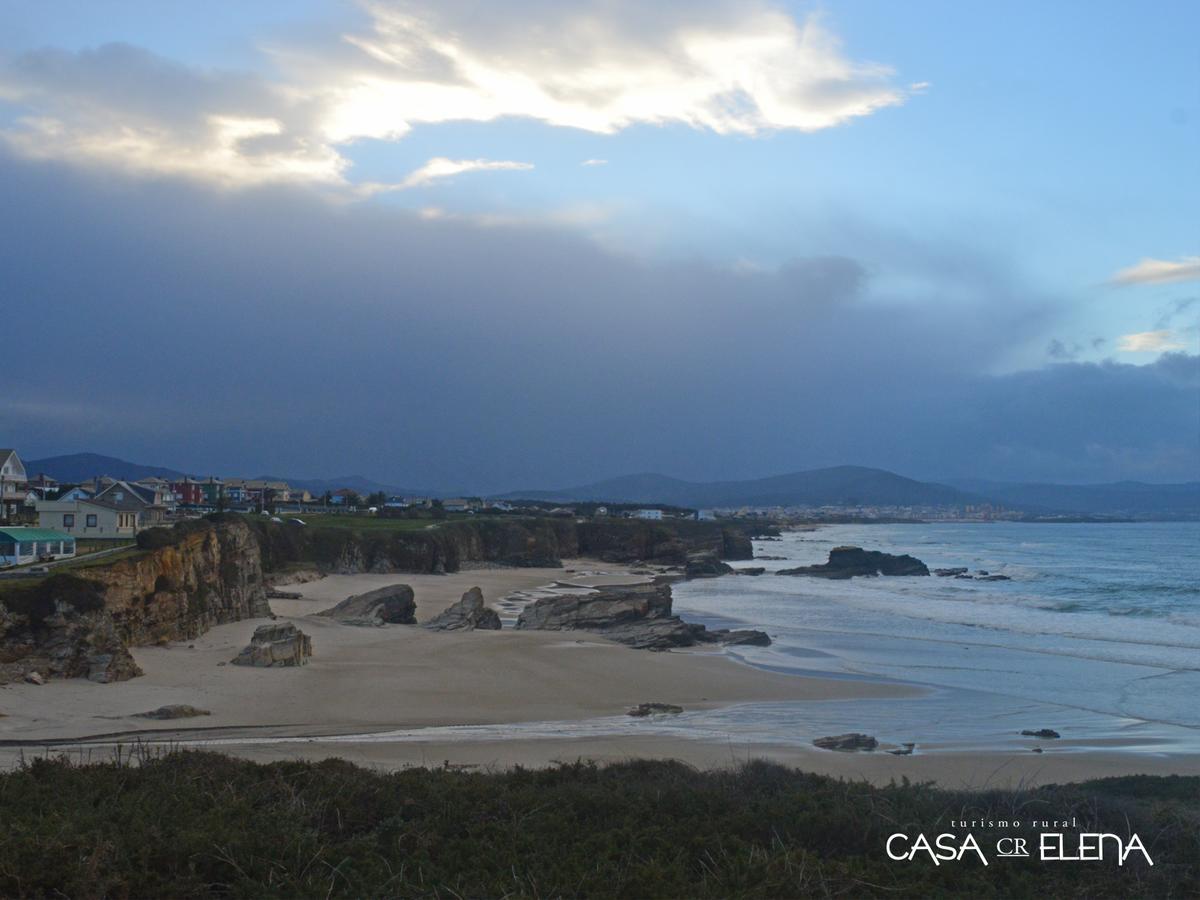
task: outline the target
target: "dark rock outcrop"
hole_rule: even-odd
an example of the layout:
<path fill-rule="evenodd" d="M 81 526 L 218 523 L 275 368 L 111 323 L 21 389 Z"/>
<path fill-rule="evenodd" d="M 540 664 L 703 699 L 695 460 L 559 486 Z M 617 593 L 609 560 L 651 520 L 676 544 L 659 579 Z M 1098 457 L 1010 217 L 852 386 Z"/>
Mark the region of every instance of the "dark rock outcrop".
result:
<path fill-rule="evenodd" d="M 746 567 L 733 570 L 736 575 L 750 576 L 761 576 L 766 572 L 765 567 Z"/>
<path fill-rule="evenodd" d="M 23 680 L 39 684 L 38 679 L 83 677 L 102 683 L 125 680 L 141 674 L 113 617 L 106 607 L 106 589 L 101 583 L 64 574 L 51 576 L 31 586 L 5 591 L 0 609 L 0 681 L 7 682 Z"/>
<path fill-rule="evenodd" d="M 498 613 L 486 605 L 480 587 L 473 587 L 462 595 L 461 599 L 433 619 L 426 623 L 424 627 L 434 630 L 500 630 L 501 621 Z"/>
<path fill-rule="evenodd" d="M 840 735 L 818 738 L 813 741 L 814 746 L 823 749 L 843 752 L 866 751 L 874 751 L 878 746 L 878 740 L 872 736 L 861 733 L 849 733 Z"/>
<path fill-rule="evenodd" d="M 322 611 L 318 615 L 336 619 L 342 624 L 368 626 L 381 626 L 387 624 L 416 624 L 414 590 L 406 583 L 387 586 L 349 597 L 330 609 Z"/>
<path fill-rule="evenodd" d="M 687 555 L 685 566 L 685 576 L 690 579 L 717 577 L 723 575 L 730 574 L 734 571 L 732 567 L 720 560 L 716 553 L 709 551 L 694 552 Z"/>
<path fill-rule="evenodd" d="M 304 665 L 312 654 L 312 639 L 291 623 L 273 623 L 257 626 L 250 643 L 231 662 L 236 665 L 259 667 L 291 667 Z"/>
<path fill-rule="evenodd" d="M 724 629 L 716 629 L 703 632 L 698 636 L 698 641 L 730 645 L 767 646 L 771 645 L 771 638 L 764 632 L 759 630 L 743 629 L 736 630 Z"/>
<path fill-rule="evenodd" d="M 1059 733 L 1052 729 L 1045 728 L 1037 730 L 1023 730 L 1021 733 L 1022 736 L 1034 737 L 1042 739 L 1057 739 L 1061 737 Z"/>
<path fill-rule="evenodd" d="M 939 577 L 947 577 L 965 575 L 968 571 L 968 567 L 952 567 L 950 568 L 938 568 L 933 570 L 933 574 Z"/>
<path fill-rule="evenodd" d="M 677 705 L 657 702 L 645 702 L 629 709 L 626 714 L 632 717 L 645 717 L 655 715 L 671 715 L 683 713 L 683 707 Z"/>
<path fill-rule="evenodd" d="M 832 579 L 847 579 L 857 576 L 889 575 L 896 576 L 929 576 L 929 570 L 921 561 L 909 555 L 894 555 L 877 551 L 868 551 L 858 547 L 845 546 L 831 549 L 827 563 L 777 571 L 778 575 L 802 575 Z"/>
<path fill-rule="evenodd" d="M 515 628 L 537 630 L 586 630 L 637 649 L 659 650 L 708 643 L 750 644 L 765 645 L 771 641 L 765 633 L 754 631 L 708 631 L 704 625 L 687 623 L 672 613 L 672 597 L 669 583 L 650 584 L 608 588 L 587 593 L 560 595 L 541 599 L 526 607 L 518 618 Z"/>

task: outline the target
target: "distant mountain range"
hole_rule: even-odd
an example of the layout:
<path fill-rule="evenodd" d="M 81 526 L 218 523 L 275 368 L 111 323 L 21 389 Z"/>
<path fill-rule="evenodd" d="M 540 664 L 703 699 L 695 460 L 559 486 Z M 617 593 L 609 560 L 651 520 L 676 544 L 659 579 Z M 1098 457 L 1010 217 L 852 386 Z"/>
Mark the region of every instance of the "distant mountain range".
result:
<path fill-rule="evenodd" d="M 173 469 L 131 462 L 114 457 L 91 453 L 80 453 L 25 461 L 26 470 L 31 476 L 41 472 L 64 483 L 76 483 L 102 476 L 134 481 L 152 476 L 174 481 L 190 474 L 194 477 L 206 477 L 198 473 L 186 473 Z M 293 486 L 318 494 L 347 487 L 364 495 L 380 491 L 391 494 L 430 496 L 430 492 L 417 491 L 380 483 L 358 475 L 327 479 L 299 479 L 270 475 L 249 476 L 252 480 L 283 481 Z"/>
<path fill-rule="evenodd" d="M 79 483 L 100 476 L 109 476 L 123 480 L 136 480 L 144 478 L 155 477 L 171 480 L 183 477 L 183 473 L 173 469 L 130 462 L 113 457 L 91 453 L 79 453 L 45 458 L 25 460 L 24 465 L 29 476 L 43 473 L 63 483 Z"/>
<path fill-rule="evenodd" d="M 817 505 L 960 505 L 985 502 L 981 498 L 947 485 L 917 481 L 883 470 L 852 466 L 840 466 L 752 480 L 703 483 L 681 480 L 658 474 L 638 474 L 554 491 L 534 490 L 511 492 L 505 498 L 556 501 L 597 501 L 668 504 L 687 507 L 715 507 Z"/>
<path fill-rule="evenodd" d="M 1086 514 L 1200 518 L 1200 482 L 1168 484 L 1153 484 L 1131 481 L 1102 484 L 1070 485 L 1039 483 L 1010 483 L 973 479 L 956 479 L 949 482 L 959 489 L 988 498 L 1009 508 L 1032 511 L 1067 512 Z"/>
<path fill-rule="evenodd" d="M 529 490 L 509 493 L 505 498 L 556 501 L 596 501 L 669 504 L 688 507 L 867 505 L 890 506 L 961 506 L 988 503 L 1035 514 L 1061 514 L 1200 519 L 1200 482 L 1158 485 L 1135 482 L 1089 485 L 1019 484 L 979 480 L 956 480 L 948 484 L 913 480 L 885 470 L 853 466 L 839 466 L 753 480 L 701 483 L 685 481 L 658 474 L 641 474 L 551 491 Z"/>
<path fill-rule="evenodd" d="M 1153 484 L 1132 481 L 1093 485 L 1024 484 L 971 479 L 953 479 L 945 483 L 918 481 L 885 470 L 854 466 L 839 466 L 751 480 L 711 482 L 691 482 L 659 474 L 632 475 L 556 490 L 532 489 L 505 493 L 501 498 L 560 502 L 597 502 L 663 504 L 693 508 L 756 506 L 847 505 L 908 506 L 963 506 L 989 502 L 1029 513 L 1126 516 L 1149 518 L 1200 518 L 1200 482 Z M 102 474 L 129 480 L 150 477 L 175 479 L 187 474 L 175 469 L 135 463 L 89 452 L 25 461 L 30 475 L 42 472 L 63 482 L 76 483 Z M 376 491 L 409 496 L 445 496 L 445 492 L 411 489 L 379 482 L 357 475 L 320 479 L 304 479 L 261 474 L 260 479 L 282 481 L 316 494 L 347 487 L 365 495 Z"/>

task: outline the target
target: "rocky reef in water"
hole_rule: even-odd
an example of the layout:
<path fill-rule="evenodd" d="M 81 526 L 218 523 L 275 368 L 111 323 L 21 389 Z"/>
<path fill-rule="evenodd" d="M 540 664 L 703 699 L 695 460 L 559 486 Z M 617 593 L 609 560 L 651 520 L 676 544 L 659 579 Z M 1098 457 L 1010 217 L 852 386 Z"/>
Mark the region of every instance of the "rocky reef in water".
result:
<path fill-rule="evenodd" d="M 927 576 L 931 573 L 922 561 L 910 555 L 895 555 L 877 551 L 869 551 L 858 547 L 845 546 L 831 549 L 827 563 L 779 570 L 774 574 L 818 577 L 838 580 L 861 576 L 887 575 L 892 576 Z"/>

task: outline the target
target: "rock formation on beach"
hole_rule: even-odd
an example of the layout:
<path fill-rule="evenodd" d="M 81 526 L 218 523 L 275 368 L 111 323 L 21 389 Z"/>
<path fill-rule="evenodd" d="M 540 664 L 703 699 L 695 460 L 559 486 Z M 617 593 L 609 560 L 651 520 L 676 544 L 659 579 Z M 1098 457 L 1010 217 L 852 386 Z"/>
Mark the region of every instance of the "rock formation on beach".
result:
<path fill-rule="evenodd" d="M 848 733 L 840 735 L 823 737 L 813 740 L 813 744 L 818 748 L 842 752 L 873 751 L 878 747 L 878 742 L 875 737 L 861 733 Z"/>
<path fill-rule="evenodd" d="M 927 576 L 931 573 L 924 563 L 910 555 L 894 555 L 878 551 L 868 551 L 858 547 L 844 546 L 831 549 L 827 563 L 780 570 L 775 574 L 782 575 L 802 575 L 832 579 L 847 579 L 857 576 L 889 575 L 894 576 Z"/>
<path fill-rule="evenodd" d="M 670 584 L 661 583 L 612 587 L 586 593 L 560 595 L 543 598 L 527 606 L 520 615 L 515 627 L 519 629 L 590 631 L 637 649 L 667 649 L 707 643 L 767 645 L 771 641 L 764 632 L 747 630 L 708 631 L 704 625 L 686 623 L 672 613 L 672 598 Z"/>
<path fill-rule="evenodd" d="M 683 713 L 683 707 L 677 705 L 658 702 L 645 702 L 629 709 L 626 714 L 631 717 L 645 717 L 657 715 L 675 715 Z"/>
<path fill-rule="evenodd" d="M 259 667 L 290 667 L 304 665 L 312 654 L 312 639 L 291 623 L 272 623 L 257 626 L 250 643 L 231 662 L 236 665 Z"/>
<path fill-rule="evenodd" d="M 335 619 L 344 625 L 381 626 L 387 624 L 416 624 L 415 613 L 416 607 L 413 590 L 408 584 L 397 584 L 383 587 L 347 598 L 330 609 L 322 611 L 319 615 Z"/>
<path fill-rule="evenodd" d="M 159 720 L 169 720 L 198 717 L 211 715 L 210 711 L 202 709 L 186 704 L 172 704 L 142 713 L 137 714 L 138 717 Z"/>
<path fill-rule="evenodd" d="M 449 631 L 454 630 L 500 630 L 501 621 L 498 613 L 486 605 L 480 587 L 473 587 L 463 594 L 461 599 L 433 619 L 426 623 L 424 627 L 433 630 Z"/>

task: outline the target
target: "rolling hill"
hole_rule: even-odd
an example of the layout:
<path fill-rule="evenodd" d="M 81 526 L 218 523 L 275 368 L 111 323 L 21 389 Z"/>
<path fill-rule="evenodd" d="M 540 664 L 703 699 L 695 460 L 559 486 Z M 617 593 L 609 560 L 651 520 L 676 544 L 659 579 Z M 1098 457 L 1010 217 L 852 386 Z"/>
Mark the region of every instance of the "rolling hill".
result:
<path fill-rule="evenodd" d="M 982 498 L 947 485 L 917 481 L 884 470 L 853 466 L 841 466 L 793 473 L 754 480 L 703 483 L 685 481 L 658 474 L 640 474 L 550 491 L 528 490 L 509 493 L 506 498 L 558 501 L 597 501 L 669 504 L 688 507 L 710 507 L 816 505 L 960 505 L 982 502 Z"/>

